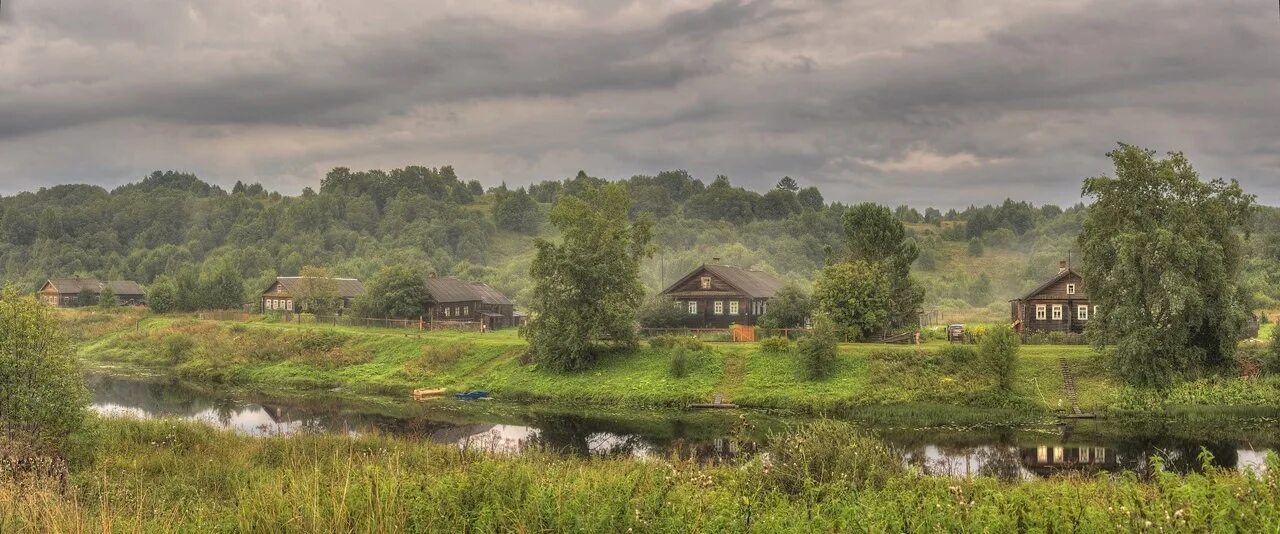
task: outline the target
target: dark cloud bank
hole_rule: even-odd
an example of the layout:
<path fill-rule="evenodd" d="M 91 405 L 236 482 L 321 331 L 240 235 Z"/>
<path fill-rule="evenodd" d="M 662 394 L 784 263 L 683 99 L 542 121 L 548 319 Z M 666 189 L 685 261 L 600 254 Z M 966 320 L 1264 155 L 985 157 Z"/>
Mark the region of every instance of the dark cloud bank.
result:
<path fill-rule="evenodd" d="M 205 3 L 142 0 L 126 3 L 77 0 L 5 0 L 0 23 L 0 194 L 64 182 L 125 183 L 159 167 L 189 170 L 215 182 L 260 181 L 287 192 L 315 184 L 328 168 L 339 165 L 361 168 L 451 163 L 467 178 L 516 184 L 571 175 L 579 168 L 609 178 L 681 167 L 707 179 L 722 173 L 749 187 L 764 188 L 785 174 L 820 187 L 833 199 L 955 206 L 1014 198 L 1063 203 L 1076 202 L 1081 178 L 1109 170 L 1103 155 L 1118 139 L 1162 150 L 1183 149 L 1205 176 L 1236 177 L 1269 204 L 1280 204 L 1280 23 L 1274 3 L 1238 1 L 887 2 L 794 1 L 522 2 L 495 0 L 436 6 L 408 1 L 377 4 L 239 0 Z"/>

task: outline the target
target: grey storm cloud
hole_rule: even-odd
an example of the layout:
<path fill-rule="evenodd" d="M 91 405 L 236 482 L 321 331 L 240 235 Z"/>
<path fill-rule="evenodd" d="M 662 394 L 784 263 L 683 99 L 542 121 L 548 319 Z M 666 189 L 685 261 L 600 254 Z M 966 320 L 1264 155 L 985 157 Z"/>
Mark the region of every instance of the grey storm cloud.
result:
<path fill-rule="evenodd" d="M 5 0 L 0 18 L 0 194 L 68 181 L 117 185 L 158 169 L 186 169 L 214 182 L 257 181 L 290 193 L 315 184 L 329 168 L 453 164 L 464 178 L 513 184 L 566 177 L 580 170 L 615 178 L 682 167 L 707 180 L 721 173 L 748 187 L 766 188 L 785 174 L 818 186 L 832 199 L 947 206 L 994 202 L 1009 196 L 1041 202 L 1075 203 L 1082 177 L 1109 171 L 1104 154 L 1118 141 L 1187 153 L 1203 175 L 1235 177 L 1267 203 L 1280 204 L 1280 17 L 1274 4 L 1250 1 L 933 1 L 744 0 L 380 2 L 375 5 L 328 1 L 226 0 L 218 2 L 43 0 Z"/>

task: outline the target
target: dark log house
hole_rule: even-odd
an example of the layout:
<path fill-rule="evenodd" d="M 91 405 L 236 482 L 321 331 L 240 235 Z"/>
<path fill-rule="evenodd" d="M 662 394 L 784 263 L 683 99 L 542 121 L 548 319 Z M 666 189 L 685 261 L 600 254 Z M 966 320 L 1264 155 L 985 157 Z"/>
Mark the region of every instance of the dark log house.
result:
<path fill-rule="evenodd" d="M 755 325 L 760 317 L 767 311 L 767 303 L 782 286 L 782 282 L 768 273 L 713 263 L 700 266 L 663 291 L 661 295 L 673 299 L 686 313 L 683 325 L 690 328 L 726 328 L 732 325 Z"/>
<path fill-rule="evenodd" d="M 1027 333 L 1042 332 L 1059 332 L 1082 333 L 1090 318 L 1098 314 L 1098 307 L 1092 304 L 1089 298 L 1081 276 L 1070 268 L 1065 260 L 1060 263 L 1058 274 L 1020 298 L 1011 301 L 1011 320 L 1018 331 Z"/>
<path fill-rule="evenodd" d="M 426 287 L 431 299 L 429 306 L 427 319 L 432 322 L 482 323 L 488 331 L 517 326 L 513 302 L 500 292 L 482 282 L 469 282 L 450 277 L 439 277 L 431 276 L 426 279 Z"/>

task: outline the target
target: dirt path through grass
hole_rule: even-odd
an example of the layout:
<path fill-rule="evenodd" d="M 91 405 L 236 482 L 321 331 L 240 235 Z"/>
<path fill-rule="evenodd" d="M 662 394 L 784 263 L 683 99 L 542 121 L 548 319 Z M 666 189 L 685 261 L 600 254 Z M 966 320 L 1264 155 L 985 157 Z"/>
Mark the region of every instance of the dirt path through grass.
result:
<path fill-rule="evenodd" d="M 714 395 L 723 397 L 723 402 L 732 403 L 735 395 L 742 384 L 746 373 L 746 355 L 737 350 L 723 352 L 723 374 L 720 381 L 714 389 Z"/>

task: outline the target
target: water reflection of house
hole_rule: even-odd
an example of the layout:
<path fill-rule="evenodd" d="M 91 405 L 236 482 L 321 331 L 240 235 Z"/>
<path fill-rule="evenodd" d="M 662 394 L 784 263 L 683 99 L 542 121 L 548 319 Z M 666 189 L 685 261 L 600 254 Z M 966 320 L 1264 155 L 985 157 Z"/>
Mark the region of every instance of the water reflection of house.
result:
<path fill-rule="evenodd" d="M 1020 460 L 1025 468 L 1041 476 L 1047 476 L 1064 471 L 1115 471 L 1121 468 L 1118 457 L 1115 452 L 1104 447 L 1047 445 L 1020 448 Z"/>

